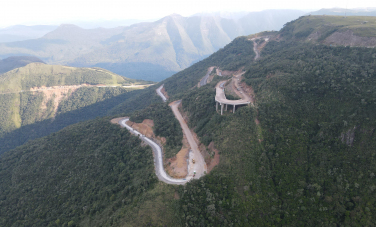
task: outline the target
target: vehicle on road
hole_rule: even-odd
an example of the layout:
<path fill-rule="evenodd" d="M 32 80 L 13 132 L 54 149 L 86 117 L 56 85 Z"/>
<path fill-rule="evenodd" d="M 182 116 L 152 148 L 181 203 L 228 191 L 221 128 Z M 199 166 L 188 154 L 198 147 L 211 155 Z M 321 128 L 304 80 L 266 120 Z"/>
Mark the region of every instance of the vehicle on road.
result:
<path fill-rule="evenodd" d="M 195 164 L 195 159 L 192 159 L 192 163 Z"/>

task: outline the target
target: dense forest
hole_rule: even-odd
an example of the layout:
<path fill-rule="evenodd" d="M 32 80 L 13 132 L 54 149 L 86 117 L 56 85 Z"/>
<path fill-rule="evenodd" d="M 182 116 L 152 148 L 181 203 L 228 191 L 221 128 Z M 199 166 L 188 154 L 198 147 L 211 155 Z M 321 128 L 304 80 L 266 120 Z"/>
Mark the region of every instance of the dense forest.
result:
<path fill-rule="evenodd" d="M 153 130 L 156 136 L 165 137 L 166 139 L 166 143 L 164 146 L 164 155 L 166 159 L 174 157 L 180 150 L 182 146 L 183 133 L 179 123 L 177 119 L 175 119 L 174 115 L 170 107 L 165 103 L 161 103 L 157 104 L 154 104 L 140 111 L 136 111 L 131 115 L 130 120 L 137 123 L 141 123 L 145 119 L 150 119 L 154 121 L 154 125 Z"/>
<path fill-rule="evenodd" d="M 0 226 L 74 226 L 79 225 L 83 217 L 88 216 L 95 217 L 106 211 L 112 214 L 125 205 L 134 203 L 143 191 L 154 187 L 157 180 L 154 171 L 152 153 L 151 148 L 139 146 L 140 140 L 136 137 L 129 134 L 127 130 L 123 129 L 116 125 L 111 125 L 108 118 L 89 121 L 71 126 L 57 133 L 28 143 L 14 150 L 3 155 L 0 161 L 0 207 L 1 211 Z M 116 222 L 118 218 L 114 215 L 112 222 Z M 86 226 L 90 226 L 90 220 Z"/>
<path fill-rule="evenodd" d="M 191 126 L 195 128 L 203 143 L 214 141 L 222 156 L 220 165 L 214 172 L 182 190 L 181 211 L 184 212 L 185 222 L 190 226 L 226 226 L 232 224 L 258 226 L 272 225 L 307 226 L 328 226 L 332 224 L 366 226 L 375 224 L 375 164 L 376 93 L 371 89 L 375 87 L 376 50 L 367 48 L 332 47 L 286 42 L 270 42 L 262 52 L 264 58 L 249 66 L 244 80 L 255 89 L 256 97 L 256 108 L 242 107 L 234 114 L 219 115 L 215 112 L 214 101 L 206 93 L 213 89 L 194 91 L 183 100 L 183 105 L 190 114 Z M 198 203 L 200 197 L 212 203 Z M 256 118 L 260 121 L 259 125 L 254 124 Z M 196 103 L 197 96 L 202 100 Z"/>
<path fill-rule="evenodd" d="M 176 74 L 163 82 L 171 101 L 182 98 L 182 107 L 188 118 L 188 123 L 205 146 L 213 145 L 219 151 L 220 163 L 208 174 L 183 186 L 166 185 L 155 178 L 151 150 L 124 129 L 109 123 L 110 117 L 100 118 L 70 126 L 49 136 L 33 141 L 0 155 L 0 224 L 6 226 L 229 226 L 376 226 L 376 161 L 375 157 L 376 141 L 376 50 L 371 48 L 335 46 L 303 41 L 304 20 L 308 17 L 303 17 L 286 25 L 284 29 L 269 40 L 261 52 L 261 58 L 254 62 L 253 42 L 247 37 L 240 37 L 208 58 Z M 143 90 L 125 93 L 82 108 L 67 101 L 58 111 L 78 108 L 58 115 L 54 122 L 69 120 L 79 116 L 101 110 L 103 115 L 130 116 L 133 121 L 140 122 L 147 118 L 155 120 L 154 133 L 168 139 L 168 156 L 174 154 L 181 141 L 181 130 L 170 109 L 154 92 L 158 85 Z M 215 109 L 215 84 L 229 77 L 216 77 L 208 84 L 199 88 L 195 87 L 211 65 L 224 70 L 245 70 L 243 82 L 252 87 L 255 94 L 255 105 L 237 107 L 236 113 L 226 112 L 221 116 Z M 338 23 L 330 18 L 318 24 Z"/>

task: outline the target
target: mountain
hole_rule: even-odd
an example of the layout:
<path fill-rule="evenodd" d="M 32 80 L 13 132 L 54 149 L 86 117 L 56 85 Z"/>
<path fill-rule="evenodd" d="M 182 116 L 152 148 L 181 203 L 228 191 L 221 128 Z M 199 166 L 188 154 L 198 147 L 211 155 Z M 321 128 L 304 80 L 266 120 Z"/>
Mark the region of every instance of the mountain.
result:
<path fill-rule="evenodd" d="M 15 56 L 13 57 L 9 57 L 5 59 L 0 60 L 0 74 L 7 72 L 16 68 L 22 67 L 25 66 L 30 63 L 37 62 L 44 63 L 43 61 L 36 57 L 30 56 Z"/>
<path fill-rule="evenodd" d="M 125 88 L 118 85 L 132 85 L 146 84 L 149 82 L 125 78 L 106 70 L 98 68 L 79 68 L 55 65 L 49 65 L 42 63 L 31 63 L 23 67 L 17 68 L 0 75 L 0 140 L 4 140 L 0 149 L 0 153 L 11 148 L 22 144 L 31 138 L 36 138 L 47 135 L 52 132 L 60 129 L 70 124 L 104 115 L 107 110 L 102 108 L 116 105 L 119 103 L 109 101 L 105 104 L 101 104 L 104 100 L 116 97 L 123 94 L 123 99 L 127 92 L 143 87 L 133 87 Z M 95 110 L 85 107 L 96 104 L 98 109 Z M 29 126 L 33 133 L 23 134 L 27 131 L 26 126 Z M 68 113 L 70 112 L 68 116 L 62 117 Z M 35 124 L 39 122 L 39 126 Z"/>
<path fill-rule="evenodd" d="M 321 9 L 317 11 L 310 12 L 309 14 L 314 15 L 327 15 L 346 16 L 376 16 L 376 8 L 366 8 L 352 9 L 336 8 L 332 8 L 330 9 Z"/>
<path fill-rule="evenodd" d="M 291 23 L 285 26 L 281 31 L 281 36 L 285 39 L 298 39 L 316 43 L 321 43 L 329 45 L 372 47 L 376 46 L 376 23 L 373 17 L 363 17 L 358 16 L 345 18 L 337 16 L 307 16 L 294 23 Z"/>
<path fill-rule="evenodd" d="M 0 156 L 0 224 L 4 226 L 12 225 L 121 226 L 364 226 L 376 225 L 375 147 L 376 109 L 376 93 L 373 89 L 376 85 L 376 49 L 361 46 L 335 45 L 326 42 L 330 35 L 317 40 L 307 39 L 312 32 L 322 31 L 324 24 L 334 28 L 341 21 L 340 36 L 351 30 L 364 28 L 365 32 L 355 36 L 373 38 L 372 27 L 368 24 L 351 25 L 358 19 L 327 16 L 307 16 L 288 23 L 278 32 L 264 32 L 247 36 L 239 37 L 207 58 L 192 65 L 160 83 L 169 97 L 169 102 L 182 99 L 180 110 L 189 126 L 196 135 L 200 149 L 208 165 L 219 155 L 219 163 L 202 177 L 178 186 L 158 182 L 153 174 L 152 152 L 136 137 L 110 123 L 112 116 L 77 124 L 38 140 L 29 142 Z M 170 109 L 155 92 L 157 85 L 143 90 L 123 102 L 109 112 L 115 117 L 129 116 L 140 121 L 144 118 L 160 122 L 154 125 L 153 131 L 170 135 L 172 140 L 177 141 L 176 124 L 167 120 L 172 115 Z M 216 110 L 215 95 L 219 84 L 232 96 L 244 94 L 252 97 L 250 104 L 236 107 L 224 108 L 223 114 Z M 198 86 L 210 67 L 216 67 L 223 73 L 209 72 L 210 80 L 206 85 Z M 235 88 L 238 83 L 242 94 Z"/>
<path fill-rule="evenodd" d="M 50 64 L 60 64 L 81 67 L 101 67 L 130 78 L 137 78 L 154 81 L 160 81 L 204 58 L 226 45 L 237 36 L 246 35 L 264 30 L 279 30 L 285 23 L 301 16 L 304 12 L 296 10 L 269 10 L 259 12 L 243 13 L 228 15 L 214 14 L 185 17 L 176 14 L 168 16 L 154 22 L 144 22 L 125 27 L 120 27 L 109 29 L 100 28 L 92 29 L 83 29 L 74 25 L 61 25 L 55 30 L 38 39 L 0 44 L 0 57 L 6 57 L 12 55 L 35 55 Z"/>
<path fill-rule="evenodd" d="M 32 26 L 18 25 L 14 25 L 16 26 L 11 26 L 6 28 L 0 29 L 0 43 L 3 42 L 10 42 L 21 41 L 31 39 L 36 39 L 41 37 L 57 28 L 59 26 L 51 25 L 38 25 Z"/>

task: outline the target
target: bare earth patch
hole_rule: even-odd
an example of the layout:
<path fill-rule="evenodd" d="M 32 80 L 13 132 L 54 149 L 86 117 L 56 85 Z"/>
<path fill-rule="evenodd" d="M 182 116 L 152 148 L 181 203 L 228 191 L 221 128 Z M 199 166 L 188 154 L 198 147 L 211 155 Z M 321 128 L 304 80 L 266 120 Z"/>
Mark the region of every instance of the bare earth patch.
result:
<path fill-rule="evenodd" d="M 114 124 L 119 124 L 120 126 L 119 121 L 122 119 L 127 118 L 129 117 L 118 117 L 120 118 L 115 118 L 111 120 L 111 123 Z"/>
<path fill-rule="evenodd" d="M 62 86 L 44 87 L 46 86 L 30 88 L 30 91 L 35 92 L 39 92 L 43 93 L 44 97 L 43 101 L 41 104 L 41 110 L 46 111 L 47 109 L 47 103 L 52 100 L 54 107 L 53 112 L 53 116 L 55 116 L 59 105 L 62 100 L 66 98 L 74 92 L 79 88 L 83 86 L 88 86 L 85 84 L 83 85 Z M 42 115 L 47 114 L 49 113 L 42 113 Z M 47 117 L 45 116 L 39 116 L 42 117 Z"/>
<path fill-rule="evenodd" d="M 177 153 L 175 157 L 168 159 L 167 162 L 171 164 L 167 166 L 166 171 L 167 171 L 169 175 L 175 178 L 183 178 L 187 176 L 188 172 L 188 165 L 187 160 L 189 156 L 189 151 L 190 147 L 187 140 L 185 134 L 182 141 L 183 143 L 182 149 Z"/>
<path fill-rule="evenodd" d="M 247 95 L 249 96 L 250 100 L 253 105 L 255 104 L 255 95 L 254 91 L 252 87 L 247 85 L 245 82 L 243 82 L 239 85 L 241 85 L 242 89 L 246 94 Z"/>
<path fill-rule="evenodd" d="M 177 154 L 175 157 L 165 160 L 166 165 L 165 169 L 168 174 L 174 178 L 182 178 L 186 177 L 188 173 L 187 162 L 190 147 L 186 138 L 184 134 L 183 141 L 183 146 L 181 150 Z M 128 120 L 126 124 L 130 126 L 144 135 L 149 138 L 153 138 L 155 142 L 162 146 L 166 143 L 166 139 L 163 137 L 156 137 L 153 131 L 154 122 L 150 119 L 146 119 L 141 123 L 137 123 L 129 121 Z M 116 124 L 122 119 L 126 117 L 119 118 L 111 119 L 111 123 Z"/>
<path fill-rule="evenodd" d="M 169 97 L 166 91 L 165 90 L 164 86 L 161 90 L 162 94 L 168 99 L 169 99 Z"/>

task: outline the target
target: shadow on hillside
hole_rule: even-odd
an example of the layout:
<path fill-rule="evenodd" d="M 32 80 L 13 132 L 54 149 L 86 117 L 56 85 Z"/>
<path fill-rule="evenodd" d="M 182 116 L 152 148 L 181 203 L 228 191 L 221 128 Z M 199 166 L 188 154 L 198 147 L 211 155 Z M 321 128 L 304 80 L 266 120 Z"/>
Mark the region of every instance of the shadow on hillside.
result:
<path fill-rule="evenodd" d="M 106 100 L 75 110 L 57 115 L 54 120 L 50 119 L 42 121 L 29 125 L 24 126 L 9 133 L 0 138 L 0 154 L 15 148 L 26 143 L 27 141 L 46 136 L 52 133 L 60 130 L 69 125 L 99 117 L 107 116 L 112 114 L 110 111 L 115 107 L 132 97 L 139 95 L 143 90 L 135 90 L 137 91 L 128 92 Z"/>

